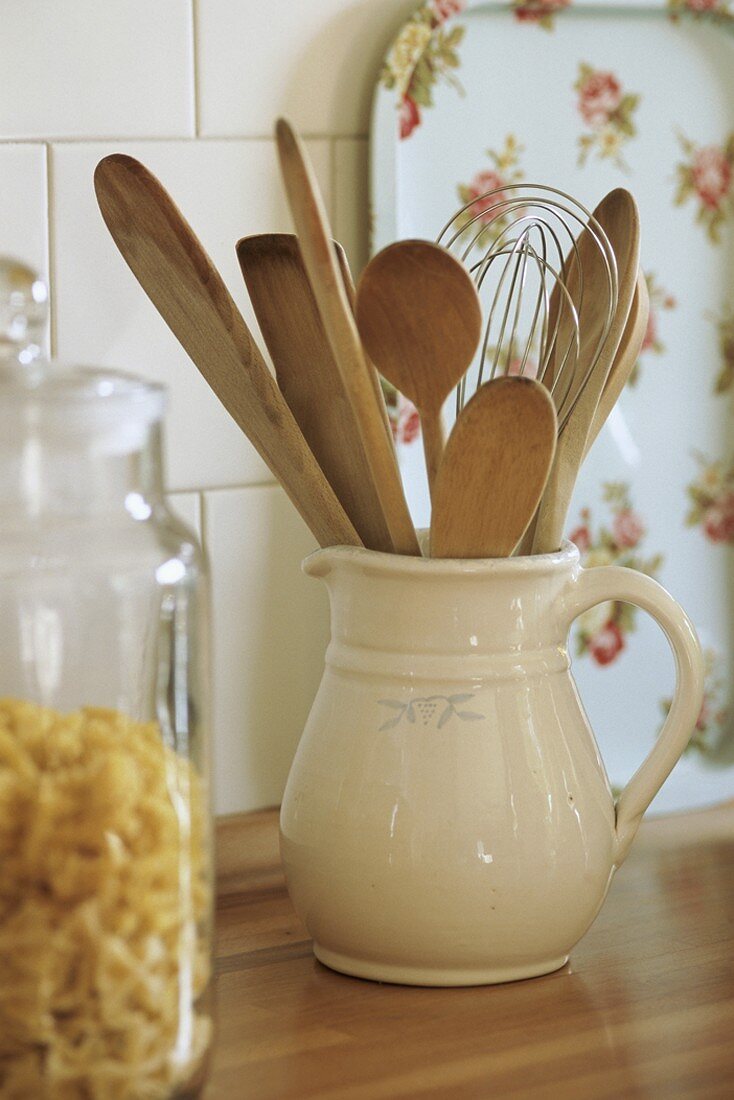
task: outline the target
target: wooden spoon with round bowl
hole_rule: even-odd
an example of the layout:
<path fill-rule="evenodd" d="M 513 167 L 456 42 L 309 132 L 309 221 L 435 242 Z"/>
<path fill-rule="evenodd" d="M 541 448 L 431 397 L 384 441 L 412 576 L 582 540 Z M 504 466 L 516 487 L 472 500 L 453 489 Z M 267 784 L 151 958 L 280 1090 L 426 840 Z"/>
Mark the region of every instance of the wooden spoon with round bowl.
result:
<path fill-rule="evenodd" d="M 557 421 L 554 403 L 547 389 L 538 381 L 521 377 L 499 377 L 481 386 L 459 415 L 448 441 L 435 483 L 430 534 L 430 553 L 432 557 L 477 558 L 509 556 L 517 545 L 534 514 L 548 479 L 556 447 Z"/>
<path fill-rule="evenodd" d="M 420 415 L 429 484 L 432 494 L 444 447 L 445 438 L 441 415 L 444 403 L 470 365 L 481 335 L 481 307 L 475 285 L 463 264 L 441 246 L 422 240 L 405 240 L 389 245 L 369 261 L 358 283 L 355 306 L 357 324 L 364 347 L 380 372 L 393 386 L 417 407 Z"/>

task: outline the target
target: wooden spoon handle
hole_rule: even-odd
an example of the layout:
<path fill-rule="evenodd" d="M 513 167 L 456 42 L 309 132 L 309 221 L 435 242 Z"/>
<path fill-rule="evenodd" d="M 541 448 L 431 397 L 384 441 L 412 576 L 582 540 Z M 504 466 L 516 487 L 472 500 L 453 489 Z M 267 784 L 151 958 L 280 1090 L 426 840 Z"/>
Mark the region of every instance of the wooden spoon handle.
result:
<path fill-rule="evenodd" d="M 439 469 L 445 448 L 446 436 L 441 411 L 429 410 L 421 410 L 420 417 L 421 429 L 429 487 L 432 499 Z"/>
<path fill-rule="evenodd" d="M 533 545 L 533 553 L 548 553 L 557 550 L 562 540 L 566 518 L 579 470 L 586 452 L 586 446 L 597 407 L 626 326 L 637 284 L 639 260 L 639 217 L 634 199 L 627 190 L 617 189 L 608 194 L 594 212 L 594 216 L 604 227 L 617 260 L 619 284 L 616 312 L 590 374 L 584 375 L 583 383 L 570 415 L 560 433 L 553 468 L 540 505 Z M 589 284 L 590 308 L 598 310 L 605 299 L 601 287 Z"/>
<path fill-rule="evenodd" d="M 639 272 L 635 295 L 617 356 L 608 376 L 596 409 L 586 444 L 586 455 L 602 429 L 621 394 L 638 359 L 645 336 L 649 317 L 649 294 L 644 274 Z"/>
<path fill-rule="evenodd" d="M 114 154 L 101 160 L 95 173 L 95 187 L 100 209 L 111 235 L 139 283 L 231 416 L 235 419 L 279 481 L 321 545 L 361 545 L 361 541 L 307 445 L 254 340 L 220 276 L 193 231 L 158 180 L 141 163 L 126 155 Z"/>
<path fill-rule="evenodd" d="M 363 349 L 364 356 L 379 412 L 390 446 L 394 448 L 393 433 L 381 383 L 379 374 L 366 351 Z M 334 244 L 346 295 L 352 314 L 355 310 L 356 291 L 351 271 L 346 253 L 342 245 L 334 240 Z"/>
<path fill-rule="evenodd" d="M 420 549 L 404 496 L 394 449 L 387 438 L 375 391 L 337 261 L 331 243 L 326 214 L 312 167 L 303 146 L 286 121 L 282 119 L 277 122 L 276 135 L 282 174 L 291 212 L 301 247 L 304 262 L 330 344 L 358 423 L 366 456 L 396 553 L 419 555 Z"/>

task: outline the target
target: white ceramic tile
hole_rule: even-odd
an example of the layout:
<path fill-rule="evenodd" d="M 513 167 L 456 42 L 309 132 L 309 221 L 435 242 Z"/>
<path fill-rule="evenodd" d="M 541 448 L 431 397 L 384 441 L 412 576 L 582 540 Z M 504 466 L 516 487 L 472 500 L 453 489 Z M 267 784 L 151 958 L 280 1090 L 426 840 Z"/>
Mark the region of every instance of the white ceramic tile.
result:
<path fill-rule="evenodd" d="M 158 175 L 195 229 L 253 327 L 254 323 L 233 248 L 238 237 L 248 234 L 292 229 L 279 177 L 274 147 L 271 141 L 224 141 L 121 144 L 71 144 L 52 147 L 52 205 L 58 353 L 63 358 L 120 367 L 162 382 L 169 387 L 170 404 L 166 424 L 167 485 L 174 490 L 262 483 L 273 479 L 262 461 L 217 400 L 146 297 L 119 254 L 100 216 L 93 190 L 93 169 L 101 157 L 116 149 L 139 157 Z M 328 141 L 309 142 L 309 149 L 329 203 L 330 163 Z"/>
<path fill-rule="evenodd" d="M 300 561 L 316 544 L 279 486 L 206 493 L 204 500 L 204 535 L 211 568 L 213 604 L 213 716 L 215 795 L 217 813 L 232 813 L 274 805 L 280 801 L 290 764 L 320 679 L 328 633 L 328 615 L 325 589 L 301 573 Z"/>
<path fill-rule="evenodd" d="M 0 145 L 0 179 L 2 183 L 2 197 L 0 201 L 0 254 L 16 257 L 29 265 L 42 274 L 47 274 L 47 222 L 45 148 L 41 145 L 11 145 Z"/>
<path fill-rule="evenodd" d="M 337 239 L 343 244 L 349 259 L 355 281 L 369 258 L 368 143 L 366 139 L 337 139 L 334 144 L 334 166 L 333 185 L 334 231 Z"/>
<path fill-rule="evenodd" d="M 191 10 L 187 0 L 116 0 L 115 4 L 89 0 L 59 3 L 54 0 L 23 0 L 20 4 L 4 5 L 0 46 L 0 135 L 5 138 L 24 137 L 73 138 L 117 136 L 156 137 L 190 135 L 193 131 L 193 60 Z"/>
<path fill-rule="evenodd" d="M 305 133 L 354 135 L 367 133 L 372 89 L 387 47 L 407 14 L 417 6 L 415 0 L 281 0 L 233 2 L 229 0 L 198 0 L 197 49 L 199 81 L 199 112 L 201 133 L 209 135 L 268 135 L 277 116 L 283 114 Z"/>
<path fill-rule="evenodd" d="M 201 498 L 199 493 L 167 493 L 166 501 L 172 512 L 179 518 L 201 539 Z"/>

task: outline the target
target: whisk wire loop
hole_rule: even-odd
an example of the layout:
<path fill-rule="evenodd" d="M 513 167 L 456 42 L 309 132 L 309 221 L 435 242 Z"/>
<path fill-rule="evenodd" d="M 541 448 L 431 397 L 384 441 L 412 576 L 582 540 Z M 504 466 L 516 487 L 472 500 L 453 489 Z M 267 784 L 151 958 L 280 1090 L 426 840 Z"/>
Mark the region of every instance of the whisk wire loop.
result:
<path fill-rule="evenodd" d="M 477 360 L 456 389 L 457 416 L 465 402 L 471 376 L 477 388 L 500 373 L 533 374 L 550 390 L 555 402 L 561 430 L 577 403 L 607 340 L 617 307 L 618 277 L 615 256 L 605 232 L 590 211 L 565 191 L 545 185 L 522 183 L 496 187 L 465 202 L 444 227 L 436 240 L 467 263 L 482 299 L 487 303 L 485 330 Z M 589 296 L 594 303 L 603 302 L 602 324 L 595 323 L 595 336 L 588 337 L 583 328 Z M 577 238 L 585 230 L 593 252 L 592 271 L 582 269 Z M 583 358 L 584 370 L 579 375 L 579 363 Z"/>

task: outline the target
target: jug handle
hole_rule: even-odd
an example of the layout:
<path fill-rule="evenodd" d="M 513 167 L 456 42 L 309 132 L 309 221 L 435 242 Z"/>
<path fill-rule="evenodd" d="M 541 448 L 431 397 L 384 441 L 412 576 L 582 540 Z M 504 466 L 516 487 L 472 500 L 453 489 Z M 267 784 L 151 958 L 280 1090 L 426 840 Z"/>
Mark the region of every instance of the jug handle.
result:
<path fill-rule="evenodd" d="M 615 865 L 619 866 L 626 857 L 643 815 L 683 752 L 694 730 L 702 706 L 704 689 L 704 667 L 700 644 L 692 623 L 681 607 L 657 581 L 633 569 L 616 566 L 601 566 L 579 571 L 564 595 L 567 628 L 582 613 L 603 602 L 615 600 L 631 603 L 648 612 L 661 627 L 673 651 L 676 669 L 676 687 L 669 713 L 652 749 L 623 789 L 616 803 L 616 840 Z"/>

